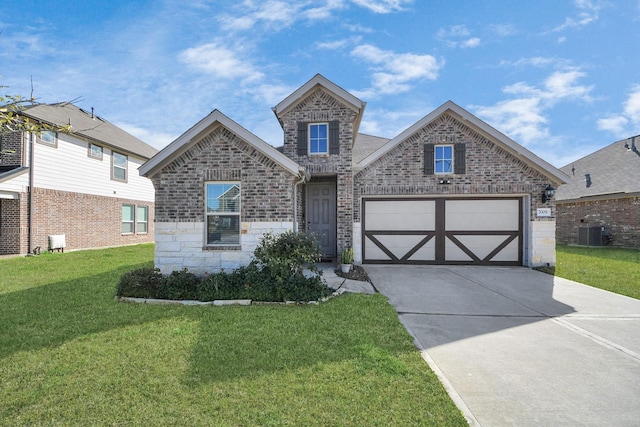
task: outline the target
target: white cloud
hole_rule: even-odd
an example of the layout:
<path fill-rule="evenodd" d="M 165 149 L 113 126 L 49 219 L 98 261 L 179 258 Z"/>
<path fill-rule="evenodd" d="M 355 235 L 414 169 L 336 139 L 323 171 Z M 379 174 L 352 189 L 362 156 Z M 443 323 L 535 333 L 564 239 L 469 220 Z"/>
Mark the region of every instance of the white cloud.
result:
<path fill-rule="evenodd" d="M 576 17 L 566 17 L 564 23 L 552 29 L 550 32 L 558 32 L 573 28 L 576 29 L 586 26 L 598 20 L 599 18 L 599 13 L 606 3 L 605 1 L 581 0 L 574 0 L 575 6 L 580 10 Z M 558 42 L 563 42 L 565 38 L 561 38 Z"/>
<path fill-rule="evenodd" d="M 134 136 L 152 146 L 158 149 L 162 149 L 178 137 L 180 135 L 172 135 L 167 133 L 150 131 L 151 130 L 139 127 L 126 123 L 113 123 L 117 126 Z"/>
<path fill-rule="evenodd" d="M 474 37 L 460 43 L 460 47 L 465 48 L 471 48 L 478 47 L 480 44 L 480 39 L 476 37 Z"/>
<path fill-rule="evenodd" d="M 405 5 L 411 4 L 414 0 L 350 0 L 355 4 L 362 7 L 370 10 L 375 13 L 384 14 L 401 11 L 405 10 Z"/>
<path fill-rule="evenodd" d="M 251 62 L 241 59 L 236 52 L 216 43 L 211 43 L 187 49 L 179 55 L 179 59 L 193 68 L 209 73 L 216 77 L 226 79 L 232 79 L 241 78 L 247 81 L 260 80 L 263 76 L 262 72 L 257 71 Z"/>
<path fill-rule="evenodd" d="M 514 25 L 510 24 L 494 24 L 489 26 L 489 29 L 500 36 L 507 36 L 514 35 L 517 31 Z"/>
<path fill-rule="evenodd" d="M 472 32 L 464 25 L 454 25 L 447 28 L 440 28 L 436 34 L 436 38 L 444 43 L 448 46 L 451 47 L 472 48 L 480 45 L 480 39 L 477 37 L 470 37 Z"/>
<path fill-rule="evenodd" d="M 303 5 L 301 2 L 289 2 L 277 0 L 258 1 L 246 0 L 236 7 L 244 13 L 240 16 L 235 17 L 228 14 L 223 14 L 219 15 L 218 19 L 223 30 L 232 31 L 242 31 L 251 29 L 259 23 L 263 24 L 268 28 L 283 28 L 288 27 L 294 23 Z"/>
<path fill-rule="evenodd" d="M 384 94 L 393 94 L 410 90 L 413 82 L 426 79 L 434 80 L 438 77 L 438 73 L 443 64 L 442 60 L 437 60 L 433 55 L 422 55 L 410 53 L 397 53 L 380 49 L 372 45 L 367 44 L 358 46 L 352 50 L 351 55 L 370 64 L 373 71 L 371 88 L 361 92 L 356 96 L 374 96 Z"/>
<path fill-rule="evenodd" d="M 504 87 L 503 92 L 514 97 L 507 100 L 501 101 L 492 106 L 472 106 L 476 113 L 499 129 L 525 145 L 537 143 L 548 144 L 555 139 L 550 137 L 547 114 L 560 101 L 577 100 L 588 103 L 592 100 L 590 94 L 594 86 L 579 85 L 578 80 L 587 75 L 576 67 L 551 73 L 540 85 L 535 86 L 524 82 L 520 82 Z"/>
<path fill-rule="evenodd" d="M 598 129 L 612 132 L 616 136 L 622 138 L 640 132 L 640 85 L 634 85 L 631 90 L 627 99 L 623 104 L 623 111 L 619 114 L 602 118 L 597 121 Z"/>

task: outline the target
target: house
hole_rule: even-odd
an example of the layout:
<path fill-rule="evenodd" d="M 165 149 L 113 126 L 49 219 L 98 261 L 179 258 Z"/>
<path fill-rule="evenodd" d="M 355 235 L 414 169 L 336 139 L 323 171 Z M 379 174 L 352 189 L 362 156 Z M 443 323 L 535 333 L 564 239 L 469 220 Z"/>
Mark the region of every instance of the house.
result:
<path fill-rule="evenodd" d="M 156 265 L 164 274 L 185 267 L 197 273 L 235 268 L 250 261 L 252 253 L 262 234 L 292 229 L 317 233 L 325 257 L 335 257 L 344 248 L 353 247 L 356 263 L 523 265 L 555 264 L 555 201 L 541 202 L 544 189 L 550 185 L 557 187 L 569 177 L 449 100 L 394 138 L 388 139 L 358 133 L 366 103 L 318 74 L 272 108 L 284 132 L 284 145 L 278 150 L 215 109 L 142 166 L 139 172 L 153 181 L 156 192 Z M 239 195 L 241 202 L 224 205 L 218 200 Z"/>
<path fill-rule="evenodd" d="M 154 229 L 154 189 L 150 180 L 139 175 L 138 167 L 151 158 L 157 150 L 93 113 L 85 111 L 70 103 L 36 105 L 20 113 L 33 121 L 60 127 L 71 124 L 71 133 L 47 131 L 36 134 L 25 132 L 4 133 L 0 135 L 0 254 L 26 254 L 50 248 L 50 241 L 64 250 L 126 245 L 153 241 Z"/>
<path fill-rule="evenodd" d="M 568 182 L 558 188 L 555 196 L 557 209 L 557 234 L 559 243 L 598 246 L 608 244 L 621 247 L 640 248 L 640 182 L 638 178 L 640 170 L 640 135 L 618 141 L 561 168 L 570 178 Z"/>

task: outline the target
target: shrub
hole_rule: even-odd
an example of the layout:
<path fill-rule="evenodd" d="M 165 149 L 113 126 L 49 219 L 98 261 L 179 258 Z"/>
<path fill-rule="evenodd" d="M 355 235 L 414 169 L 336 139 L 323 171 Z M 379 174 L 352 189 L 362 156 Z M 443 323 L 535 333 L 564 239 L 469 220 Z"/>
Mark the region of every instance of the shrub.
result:
<path fill-rule="evenodd" d="M 175 300 L 193 300 L 198 298 L 198 289 L 201 281 L 202 280 L 185 268 L 179 271 L 174 271 L 163 279 L 162 284 L 162 293 L 164 298 Z"/>
<path fill-rule="evenodd" d="M 153 268 L 147 267 L 130 271 L 124 274 L 121 278 L 116 291 L 116 296 L 122 296 L 142 298 L 165 298 L 162 294 L 162 287 L 163 277 L 159 270 Z"/>
<path fill-rule="evenodd" d="M 323 282 L 321 273 L 315 264 L 322 254 L 314 236 L 290 231 L 279 234 L 265 234 L 254 252 L 254 260 L 248 265 L 239 268 L 230 273 L 222 272 L 207 275 L 203 280 L 186 269 L 174 272 L 163 278 L 158 269 L 144 268 L 125 273 L 122 277 L 117 289 L 117 296 L 149 298 L 182 299 L 197 299 L 201 301 L 210 301 L 218 299 L 250 299 L 258 301 L 310 301 L 320 299 L 330 294 L 332 290 Z"/>

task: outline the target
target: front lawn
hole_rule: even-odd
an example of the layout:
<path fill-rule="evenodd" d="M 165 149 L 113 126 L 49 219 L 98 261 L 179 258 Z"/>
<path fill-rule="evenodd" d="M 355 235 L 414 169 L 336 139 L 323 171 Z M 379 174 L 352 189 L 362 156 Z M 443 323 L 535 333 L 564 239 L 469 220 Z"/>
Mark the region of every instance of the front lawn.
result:
<path fill-rule="evenodd" d="M 464 419 L 419 354 L 392 308 L 381 295 L 345 295 L 318 306 L 192 307 L 118 303 L 114 299 L 115 287 L 124 271 L 152 265 L 153 245 L 4 259 L 0 261 L 0 425 L 214 425 L 218 426 L 335 425 L 467 425 Z"/>
<path fill-rule="evenodd" d="M 609 247 L 582 247 L 562 245 L 558 245 L 555 275 L 592 286 L 635 298 L 640 299 L 640 250 Z"/>

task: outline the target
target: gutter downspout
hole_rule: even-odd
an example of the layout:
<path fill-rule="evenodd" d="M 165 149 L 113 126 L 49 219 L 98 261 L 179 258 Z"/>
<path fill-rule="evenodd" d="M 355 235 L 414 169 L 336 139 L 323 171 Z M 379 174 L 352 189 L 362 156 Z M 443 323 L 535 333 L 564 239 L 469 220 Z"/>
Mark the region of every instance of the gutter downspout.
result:
<path fill-rule="evenodd" d="M 298 211 L 297 206 L 298 201 L 297 198 L 297 194 L 298 186 L 307 182 L 310 180 L 310 175 L 302 166 L 299 170 L 299 180 L 295 182 L 293 187 L 294 195 L 293 218 L 293 231 L 298 233 L 299 229 L 297 218 Z"/>
<path fill-rule="evenodd" d="M 33 232 L 32 228 L 33 222 L 33 196 L 34 174 L 34 152 L 35 150 L 33 138 L 34 139 L 33 133 L 29 132 L 28 134 L 27 132 L 29 144 L 29 194 L 28 201 L 29 205 L 28 214 L 28 250 L 27 254 L 29 255 L 32 253 L 33 243 Z"/>

